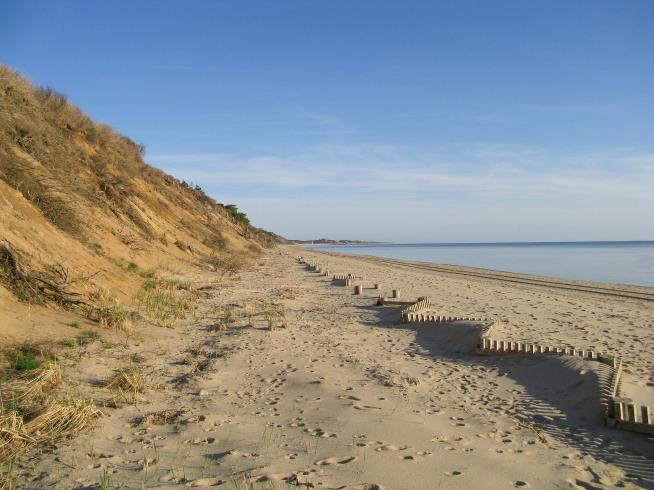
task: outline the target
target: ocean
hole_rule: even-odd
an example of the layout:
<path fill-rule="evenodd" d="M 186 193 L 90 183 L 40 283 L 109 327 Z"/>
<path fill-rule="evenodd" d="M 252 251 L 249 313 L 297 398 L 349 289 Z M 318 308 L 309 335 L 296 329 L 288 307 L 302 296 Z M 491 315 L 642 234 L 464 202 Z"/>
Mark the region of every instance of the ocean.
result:
<path fill-rule="evenodd" d="M 519 243 L 408 243 L 344 245 L 308 245 L 307 248 L 347 253 L 370 255 L 398 259 L 477 267 L 496 270 L 562 278 L 654 287 L 654 241 L 614 241 L 612 242 L 541 242 Z"/>

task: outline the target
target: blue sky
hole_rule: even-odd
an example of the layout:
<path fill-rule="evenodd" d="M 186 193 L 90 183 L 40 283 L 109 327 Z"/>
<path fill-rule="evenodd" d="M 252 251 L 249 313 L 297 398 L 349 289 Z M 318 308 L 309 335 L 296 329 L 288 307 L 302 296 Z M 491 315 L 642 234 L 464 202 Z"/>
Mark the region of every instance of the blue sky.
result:
<path fill-rule="evenodd" d="M 391 241 L 525 241 L 654 239 L 654 1 L 482 1 L 434 2 L 332 1 L 56 2 L 27 0 L 2 2 L 0 21 L 0 62 L 12 66 L 38 84 L 55 87 L 92 116 L 147 146 L 146 161 L 197 185 L 223 203 L 236 203 L 258 225 L 292 238 L 352 238 Z"/>

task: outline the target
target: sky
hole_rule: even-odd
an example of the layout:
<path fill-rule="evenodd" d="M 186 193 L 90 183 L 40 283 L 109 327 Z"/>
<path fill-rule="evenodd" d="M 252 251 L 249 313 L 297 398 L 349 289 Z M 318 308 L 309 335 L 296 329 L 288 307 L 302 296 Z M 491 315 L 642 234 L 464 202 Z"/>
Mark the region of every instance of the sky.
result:
<path fill-rule="evenodd" d="M 202 188 L 221 203 L 236 203 L 255 225 L 295 239 L 333 238 L 407 242 L 472 242 L 654 239 L 654 1 L 380 1 L 325 0 L 305 1 L 68 1 L 0 0 L 0 63 L 11 66 L 39 85 L 54 87 L 91 116 L 146 146 L 146 161 Z"/>

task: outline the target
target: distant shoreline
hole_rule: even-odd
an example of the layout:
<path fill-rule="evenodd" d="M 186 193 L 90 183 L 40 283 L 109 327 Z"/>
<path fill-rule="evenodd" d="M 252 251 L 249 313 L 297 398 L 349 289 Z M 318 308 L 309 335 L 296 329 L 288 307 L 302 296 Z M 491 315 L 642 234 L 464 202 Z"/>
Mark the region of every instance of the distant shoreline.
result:
<path fill-rule="evenodd" d="M 312 240 L 290 240 L 291 243 L 301 245 L 322 245 L 320 244 L 329 245 L 368 245 L 393 244 L 389 242 L 366 241 L 354 240 L 342 240 L 326 239 L 322 239 Z"/>
<path fill-rule="evenodd" d="M 360 241 L 356 240 L 334 240 L 320 239 L 322 240 L 306 241 L 294 240 L 290 241 L 295 244 L 304 245 L 376 245 L 396 247 L 446 247 L 455 246 L 459 247 L 492 246 L 531 246 L 580 245 L 654 245 L 654 240 L 650 240 L 598 241 L 545 241 L 523 242 L 418 242 L 406 242 L 408 243 L 394 242 Z"/>

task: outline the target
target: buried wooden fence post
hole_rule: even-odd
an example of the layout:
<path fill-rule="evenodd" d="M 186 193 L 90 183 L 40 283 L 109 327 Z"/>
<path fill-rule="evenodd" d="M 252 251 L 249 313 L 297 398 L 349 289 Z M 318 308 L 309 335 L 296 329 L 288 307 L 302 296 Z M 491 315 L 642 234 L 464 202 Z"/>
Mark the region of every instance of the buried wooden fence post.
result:
<path fill-rule="evenodd" d="M 626 412 L 627 420 L 631 422 L 636 422 L 636 407 L 633 403 L 630 403 L 626 404 Z"/>
<path fill-rule="evenodd" d="M 392 294 L 392 298 L 400 298 L 400 290 L 398 289 L 393 289 Z"/>
<path fill-rule="evenodd" d="M 653 422 L 652 418 L 652 414 L 649 406 L 641 406 L 641 422 L 644 424 L 650 424 L 650 426 Z"/>
<path fill-rule="evenodd" d="M 379 283 L 375 283 L 373 288 L 376 290 L 379 290 L 380 289 L 380 285 Z"/>
<path fill-rule="evenodd" d="M 619 399 L 614 399 L 613 404 L 613 411 L 614 419 L 620 421 L 620 420 L 624 420 L 623 405 Z"/>
<path fill-rule="evenodd" d="M 355 285 L 354 290 L 354 295 L 361 295 L 362 293 L 362 286 L 360 285 Z"/>

